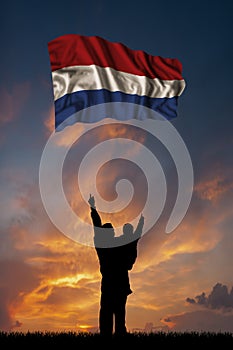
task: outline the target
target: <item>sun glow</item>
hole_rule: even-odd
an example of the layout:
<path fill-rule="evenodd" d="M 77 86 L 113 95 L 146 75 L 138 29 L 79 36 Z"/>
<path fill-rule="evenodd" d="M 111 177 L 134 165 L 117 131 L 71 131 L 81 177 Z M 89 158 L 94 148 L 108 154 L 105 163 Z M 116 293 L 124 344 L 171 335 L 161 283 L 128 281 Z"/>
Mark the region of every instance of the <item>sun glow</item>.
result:
<path fill-rule="evenodd" d="M 74 276 L 64 277 L 49 281 L 48 282 L 49 285 L 56 286 L 61 286 L 76 287 L 77 283 L 82 280 L 85 279 L 92 279 L 93 281 L 93 275 L 85 273 L 81 273 Z"/>

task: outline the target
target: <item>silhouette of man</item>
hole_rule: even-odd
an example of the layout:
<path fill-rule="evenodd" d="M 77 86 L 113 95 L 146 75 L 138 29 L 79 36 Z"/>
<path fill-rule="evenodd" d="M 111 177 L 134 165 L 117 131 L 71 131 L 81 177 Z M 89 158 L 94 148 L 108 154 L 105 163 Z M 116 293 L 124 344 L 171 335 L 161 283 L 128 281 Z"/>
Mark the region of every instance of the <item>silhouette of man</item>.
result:
<path fill-rule="evenodd" d="M 100 334 L 106 336 L 111 336 L 113 332 L 113 321 L 115 318 L 115 334 L 121 336 L 127 334 L 126 323 L 126 304 L 128 295 L 132 293 L 130 286 L 128 271 L 132 269 L 134 263 L 137 257 L 137 242 L 141 236 L 144 223 L 144 218 L 142 214 L 136 229 L 134 233 L 132 224 L 125 224 L 123 228 L 123 233 L 120 237 L 115 237 L 115 232 L 111 223 L 102 224 L 101 218 L 96 209 L 94 197 L 90 195 L 90 197 L 88 201 L 90 205 L 92 222 L 94 227 L 94 242 L 100 266 L 100 272 L 102 276 L 101 281 L 101 292 L 99 318 L 99 324 Z"/>

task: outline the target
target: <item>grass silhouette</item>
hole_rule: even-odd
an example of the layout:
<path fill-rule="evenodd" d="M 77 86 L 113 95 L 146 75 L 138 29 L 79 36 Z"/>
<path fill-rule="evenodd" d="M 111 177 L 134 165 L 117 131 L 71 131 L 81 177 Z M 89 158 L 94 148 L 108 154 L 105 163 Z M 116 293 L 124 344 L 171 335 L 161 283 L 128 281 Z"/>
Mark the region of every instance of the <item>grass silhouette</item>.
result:
<path fill-rule="evenodd" d="M 92 345 L 96 346 L 105 344 L 112 345 L 123 345 L 130 344 L 130 346 L 163 346 L 186 345 L 194 345 L 192 346 L 205 345 L 233 345 L 233 333 L 223 332 L 214 333 L 210 332 L 168 332 L 144 333 L 142 332 L 130 333 L 123 337 L 117 337 L 114 335 L 110 338 L 107 339 L 102 337 L 97 333 L 79 332 L 81 333 L 71 332 L 25 332 L 27 333 L 19 332 L 0 332 L 0 345 L 2 349 L 4 345 L 7 346 L 15 345 L 19 346 L 28 345 L 44 346 L 42 345 L 51 346 L 78 346 L 78 347 L 82 346 L 86 347 Z"/>

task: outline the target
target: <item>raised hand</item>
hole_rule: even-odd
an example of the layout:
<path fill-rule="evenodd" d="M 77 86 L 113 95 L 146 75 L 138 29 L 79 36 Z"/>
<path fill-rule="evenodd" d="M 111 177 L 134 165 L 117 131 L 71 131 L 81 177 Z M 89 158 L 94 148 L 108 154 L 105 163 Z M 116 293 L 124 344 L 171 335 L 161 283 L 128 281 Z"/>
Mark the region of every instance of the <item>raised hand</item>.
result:
<path fill-rule="evenodd" d="M 88 202 L 92 208 L 95 208 L 95 199 L 93 195 L 92 197 L 91 193 L 88 201 Z"/>

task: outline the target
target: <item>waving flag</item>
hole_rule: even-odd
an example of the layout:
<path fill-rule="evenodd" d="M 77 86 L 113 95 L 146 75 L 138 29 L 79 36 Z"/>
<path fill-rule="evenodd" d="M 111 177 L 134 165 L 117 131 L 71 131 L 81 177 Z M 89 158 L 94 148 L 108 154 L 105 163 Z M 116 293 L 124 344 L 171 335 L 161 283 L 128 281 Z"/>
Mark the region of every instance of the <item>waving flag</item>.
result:
<path fill-rule="evenodd" d="M 71 120 L 68 124 L 81 121 L 84 122 L 95 122 L 95 120 L 84 120 L 72 119 L 68 118 L 81 110 L 94 105 L 110 102 L 127 102 L 145 106 L 152 109 L 168 119 L 171 119 L 177 116 L 177 102 L 185 87 L 185 82 L 182 76 L 182 66 L 179 60 L 174 58 L 163 58 L 159 56 L 153 56 L 143 51 L 137 50 L 133 50 L 120 43 L 113 43 L 97 36 L 85 36 L 73 34 L 69 34 L 56 38 L 48 43 L 48 48 L 52 74 L 55 109 L 55 129 L 66 120 Z"/>

